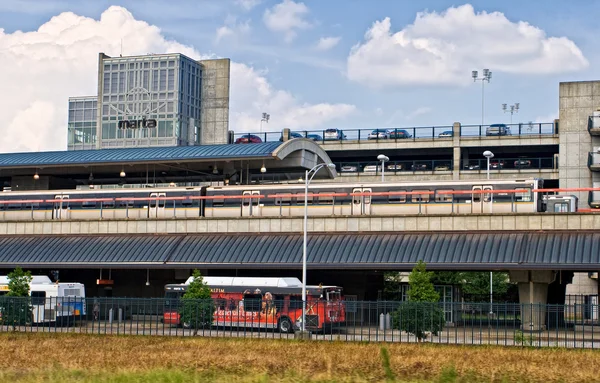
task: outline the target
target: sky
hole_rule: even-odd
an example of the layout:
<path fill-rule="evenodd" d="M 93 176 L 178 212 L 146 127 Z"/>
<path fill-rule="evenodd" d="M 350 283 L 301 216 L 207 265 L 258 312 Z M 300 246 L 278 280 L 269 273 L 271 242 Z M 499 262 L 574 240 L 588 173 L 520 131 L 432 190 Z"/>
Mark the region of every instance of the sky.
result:
<path fill-rule="evenodd" d="M 600 68 L 592 64 L 598 60 L 597 17 L 600 12 L 600 1 L 572 0 L 567 3 L 557 0 L 534 1 L 486 0 L 458 3 L 442 0 L 304 0 L 177 0 L 169 2 L 154 0 L 90 1 L 54 0 L 0 0 L 0 152 L 66 150 L 68 96 L 97 95 L 97 67 L 99 51 L 112 56 L 179 52 L 196 59 L 226 57 L 231 59 L 230 129 L 239 132 L 258 132 L 263 111 L 271 116 L 263 131 L 297 130 L 344 129 L 372 129 L 382 127 L 450 126 L 455 122 L 480 125 L 482 118 L 482 81 L 473 82 L 470 71 L 489 68 L 493 77 L 484 90 L 485 110 L 483 123 L 509 123 L 511 116 L 502 110 L 502 104 L 520 104 L 520 111 L 512 116 L 512 122 L 549 122 L 558 117 L 558 82 L 599 79 Z"/>

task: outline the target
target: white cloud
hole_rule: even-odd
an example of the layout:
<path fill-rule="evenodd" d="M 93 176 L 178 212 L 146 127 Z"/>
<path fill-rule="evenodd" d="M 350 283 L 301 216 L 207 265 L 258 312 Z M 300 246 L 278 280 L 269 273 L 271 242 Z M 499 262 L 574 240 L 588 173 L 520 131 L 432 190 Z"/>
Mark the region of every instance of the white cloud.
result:
<path fill-rule="evenodd" d="M 236 0 L 235 3 L 236 4 L 241 7 L 248 11 L 250 10 L 261 3 L 261 0 Z"/>
<path fill-rule="evenodd" d="M 334 47 L 338 44 L 341 39 L 341 37 L 321 37 L 318 42 L 316 46 L 316 49 L 322 51 L 326 51 L 333 48 Z"/>
<path fill-rule="evenodd" d="M 259 131 L 261 112 L 268 112 L 271 116 L 268 127 L 263 125 L 263 131 L 278 131 L 284 128 L 299 129 L 313 129 L 333 120 L 346 117 L 355 111 L 355 106 L 347 104 L 332 104 L 324 103 L 314 104 L 302 103 L 287 91 L 274 89 L 263 75 L 254 69 L 243 64 L 232 63 L 231 69 L 232 77 L 231 92 L 232 96 L 231 105 L 231 119 L 236 131 L 255 132 Z"/>
<path fill-rule="evenodd" d="M 553 112 L 546 114 L 548 115 L 540 116 L 536 117 L 532 122 L 544 123 L 553 122 L 554 120 L 559 118 L 559 114 L 558 111 Z"/>
<path fill-rule="evenodd" d="M 67 108 L 69 96 L 93 95 L 97 93 L 97 77 L 98 53 L 103 52 L 112 56 L 118 56 L 122 38 L 125 56 L 151 53 L 179 52 L 195 59 L 208 58 L 193 48 L 165 38 L 157 27 L 136 19 L 125 8 L 113 6 L 102 13 L 99 20 L 81 16 L 68 12 L 58 15 L 39 27 L 37 31 L 6 33 L 0 28 L 0 82 L 2 89 L 0 93 L 0 104 L 2 108 L 0 115 L 0 152 L 8 152 L 34 150 L 65 150 L 67 140 Z M 342 104 L 303 104 L 288 92 L 274 89 L 263 75 L 243 64 L 231 63 L 231 109 L 230 130 L 256 130 L 256 124 L 252 127 L 245 116 L 261 116 L 257 112 L 266 107 L 273 116 L 271 128 L 289 126 L 316 126 L 336 118 L 345 116 L 353 110 L 353 106 Z"/>
<path fill-rule="evenodd" d="M 309 11 L 308 7 L 302 2 L 297 3 L 291 0 L 285 0 L 270 9 L 265 10 L 263 17 L 263 20 L 267 28 L 275 32 L 280 32 L 284 33 L 284 38 L 286 42 L 291 42 L 295 37 L 297 33 L 297 30 L 310 28 L 311 24 L 307 21 L 304 18 Z"/>
<path fill-rule="evenodd" d="M 234 37 L 238 38 L 247 35 L 251 29 L 250 24 L 250 20 L 246 20 L 245 22 L 238 22 L 236 16 L 228 15 L 225 20 L 224 25 L 216 29 L 215 42 L 218 43 L 223 39 L 229 37 Z"/>
<path fill-rule="evenodd" d="M 406 120 L 410 120 L 420 116 L 428 114 L 432 112 L 433 110 L 432 108 L 428 107 L 420 107 L 411 112 L 406 116 Z"/>
<path fill-rule="evenodd" d="M 470 4 L 452 7 L 441 13 L 418 13 L 414 22 L 398 32 L 392 33 L 390 17 L 375 22 L 365 35 L 365 40 L 352 48 L 347 61 L 347 72 L 350 79 L 373 87 L 400 86 L 416 84 L 468 84 L 471 69 L 488 68 L 496 73 L 550 74 L 581 70 L 590 65 L 576 44 L 565 37 L 547 37 L 544 31 L 523 21 L 512 22 L 499 12 L 484 12 L 476 13 Z"/>

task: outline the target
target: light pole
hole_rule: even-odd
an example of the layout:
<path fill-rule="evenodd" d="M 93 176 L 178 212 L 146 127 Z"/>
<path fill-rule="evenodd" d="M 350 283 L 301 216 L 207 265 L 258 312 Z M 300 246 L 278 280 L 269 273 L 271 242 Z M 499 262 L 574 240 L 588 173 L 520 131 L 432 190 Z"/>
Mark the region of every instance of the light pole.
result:
<path fill-rule="evenodd" d="M 487 178 L 489 181 L 490 177 L 490 159 L 494 157 L 494 155 L 491 151 L 487 150 L 488 151 L 484 151 L 483 156 L 486 157 L 487 161 Z"/>
<path fill-rule="evenodd" d="M 491 151 L 487 150 L 482 154 L 486 157 L 487 161 L 487 178 L 489 181 L 490 177 L 490 159 L 494 157 L 494 155 Z M 493 272 L 490 271 L 490 315 L 493 314 L 492 306 L 493 300 Z M 490 193 L 490 200 L 492 198 Z"/>
<path fill-rule="evenodd" d="M 483 69 L 483 77 L 478 77 L 478 71 L 474 70 L 473 72 L 472 70 L 472 77 L 474 81 L 475 82 L 479 80 L 482 82 L 482 120 L 481 124 L 483 127 L 484 123 L 484 85 L 486 81 L 489 83 L 491 79 L 492 75 L 492 72 L 487 69 Z"/>
<path fill-rule="evenodd" d="M 303 247 L 302 270 L 302 332 L 306 332 L 306 285 L 307 263 L 307 231 L 308 199 L 308 187 L 310 182 L 320 169 L 324 167 L 334 170 L 336 166 L 332 163 L 321 163 L 306 171 L 305 176 L 304 214 L 303 235 Z"/>
<path fill-rule="evenodd" d="M 264 112 L 263 111 L 262 116 L 260 123 L 260 133 L 262 133 L 262 123 L 264 122 L 268 123 L 270 118 L 270 114 Z"/>
<path fill-rule="evenodd" d="M 380 162 L 381 160 L 381 174 L 382 178 L 381 181 L 384 182 L 384 176 L 385 162 L 388 162 L 390 158 L 382 154 L 379 154 L 377 158 Z"/>
<path fill-rule="evenodd" d="M 510 123 L 512 126 L 512 117 L 514 113 L 518 113 L 520 106 L 520 104 L 518 103 L 513 104 L 515 105 L 510 105 L 509 108 L 505 102 L 503 105 L 502 103 L 502 108 L 504 112 L 505 113 L 510 112 L 511 117 L 510 118 Z"/>

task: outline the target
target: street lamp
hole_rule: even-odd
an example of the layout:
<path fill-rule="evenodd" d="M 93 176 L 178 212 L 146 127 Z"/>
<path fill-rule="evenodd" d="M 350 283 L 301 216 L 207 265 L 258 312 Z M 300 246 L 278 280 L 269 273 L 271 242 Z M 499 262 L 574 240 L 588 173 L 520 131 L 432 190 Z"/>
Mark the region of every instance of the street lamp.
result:
<path fill-rule="evenodd" d="M 487 161 L 487 178 L 489 181 L 490 177 L 490 159 L 494 157 L 494 155 L 491 151 L 487 150 L 483 152 L 483 156 L 486 157 Z M 493 272 L 490 271 L 490 315 L 494 314 L 493 313 L 492 305 L 493 301 Z M 490 193 L 490 201 L 492 197 Z"/>
<path fill-rule="evenodd" d="M 304 214 L 303 237 L 303 248 L 302 271 L 302 333 L 306 331 L 306 282 L 307 260 L 307 230 L 308 196 L 308 187 L 310 182 L 320 169 L 326 167 L 334 171 L 336 167 L 333 163 L 322 163 L 317 165 L 316 165 L 311 169 L 306 171 L 305 173 Z"/>
<path fill-rule="evenodd" d="M 510 119 L 510 123 L 512 126 L 512 116 L 514 113 L 518 113 L 520 106 L 520 104 L 518 103 L 513 104 L 515 105 L 510 105 L 509 108 L 505 102 L 503 105 L 502 103 L 502 108 L 504 112 L 504 113 L 509 112 L 510 112 L 511 117 Z"/>
<path fill-rule="evenodd" d="M 491 151 L 487 150 L 488 151 L 484 151 L 483 156 L 486 157 L 487 161 L 487 178 L 489 181 L 490 177 L 490 159 L 494 157 L 494 155 Z"/>
<path fill-rule="evenodd" d="M 381 174 L 382 178 L 381 181 L 384 182 L 384 176 L 385 162 L 388 162 L 390 158 L 382 154 L 381 154 L 376 158 L 382 163 L 381 166 Z"/>
<path fill-rule="evenodd" d="M 484 123 L 484 85 L 486 81 L 489 83 L 491 79 L 492 75 L 492 72 L 487 69 L 483 69 L 483 77 L 478 77 L 478 71 L 475 71 L 477 70 L 472 71 L 472 77 L 475 83 L 478 80 L 482 82 L 482 120 L 481 124 L 483 127 Z"/>

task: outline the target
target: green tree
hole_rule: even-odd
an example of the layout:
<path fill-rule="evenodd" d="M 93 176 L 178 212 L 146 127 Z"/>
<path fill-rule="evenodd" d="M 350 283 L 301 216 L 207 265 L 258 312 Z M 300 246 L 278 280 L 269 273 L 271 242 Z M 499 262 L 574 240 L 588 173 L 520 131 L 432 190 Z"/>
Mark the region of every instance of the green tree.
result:
<path fill-rule="evenodd" d="M 2 323 L 13 326 L 13 331 L 15 331 L 17 326 L 27 324 L 31 319 L 32 313 L 29 296 L 30 284 L 32 280 L 31 272 L 25 272 L 19 266 L 15 270 L 8 274 L 8 285 L 9 291 L 2 299 L 0 306 L 1 319 Z"/>
<path fill-rule="evenodd" d="M 182 298 L 181 307 L 181 318 L 180 320 L 184 327 L 189 328 L 197 329 L 210 326 L 213 322 L 214 308 L 214 304 L 211 298 L 211 293 L 210 289 L 204 282 L 200 272 L 195 269 L 192 275 L 193 279 L 187 287 L 186 291 Z"/>
<path fill-rule="evenodd" d="M 426 264 L 420 260 L 415 266 L 409 276 L 409 280 L 408 301 L 402 303 L 398 309 L 393 314 L 393 327 L 415 335 L 419 342 L 426 338 L 428 331 L 435 335 L 442 330 L 445 323 L 445 317 L 443 311 L 439 305 L 439 293 L 435 291 L 431 278 L 433 273 L 426 271 Z"/>

